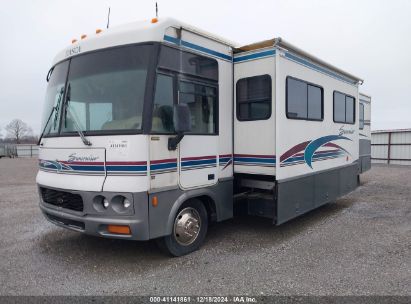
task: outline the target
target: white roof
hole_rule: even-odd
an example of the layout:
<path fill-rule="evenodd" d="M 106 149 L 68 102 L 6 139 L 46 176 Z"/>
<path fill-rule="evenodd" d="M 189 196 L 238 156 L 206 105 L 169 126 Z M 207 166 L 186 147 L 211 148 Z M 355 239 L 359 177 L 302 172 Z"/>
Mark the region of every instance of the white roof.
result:
<path fill-rule="evenodd" d="M 236 43 L 229 40 L 207 32 L 172 18 L 164 17 L 166 18 L 158 18 L 157 22 L 153 23 L 149 20 L 139 21 L 103 30 L 100 34 L 93 33 L 84 39 L 80 39 L 60 52 L 53 60 L 53 65 L 65 59 L 78 54 L 91 51 L 115 46 L 131 44 L 142 42 L 160 42 L 164 41 L 164 36 L 168 28 L 184 29 L 233 48 L 234 52 L 238 53 L 255 50 L 271 46 L 286 49 L 301 55 L 312 61 L 324 66 L 358 82 L 363 83 L 362 79 L 344 71 L 294 46 L 280 38 L 272 39 L 240 47 Z"/>
<path fill-rule="evenodd" d="M 335 66 L 322 60 L 315 56 L 299 48 L 285 40 L 280 37 L 275 38 L 254 43 L 239 47 L 238 47 L 233 51 L 238 54 L 245 52 L 253 51 L 264 48 L 273 47 L 278 47 L 293 52 L 302 56 L 308 59 L 313 62 L 314 62 L 345 76 L 358 82 L 361 84 L 364 83 L 362 79 Z"/>
<path fill-rule="evenodd" d="M 229 40 L 207 32 L 172 18 L 165 17 L 163 18 L 158 18 L 158 22 L 154 23 L 149 20 L 139 21 L 102 30 L 99 34 L 93 33 L 89 35 L 85 39 L 81 39 L 59 52 L 53 61 L 53 65 L 67 58 L 77 54 L 120 45 L 132 44 L 142 42 L 160 42 L 164 41 L 164 35 L 167 29 L 171 27 L 178 28 L 183 28 L 188 31 L 195 33 L 231 47 L 233 47 L 237 44 Z"/>

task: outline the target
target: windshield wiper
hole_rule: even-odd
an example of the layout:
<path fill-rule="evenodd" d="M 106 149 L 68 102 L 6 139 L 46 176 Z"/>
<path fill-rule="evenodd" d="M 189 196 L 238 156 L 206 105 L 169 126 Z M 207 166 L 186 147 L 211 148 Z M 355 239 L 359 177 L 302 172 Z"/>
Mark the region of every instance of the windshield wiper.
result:
<path fill-rule="evenodd" d="M 39 145 L 41 140 L 42 139 L 47 128 L 51 118 L 54 112 L 56 112 L 55 115 L 53 125 L 54 123 L 54 129 L 55 129 L 59 111 L 60 106 L 63 96 L 64 92 L 64 88 L 63 86 L 60 90 L 58 97 L 57 103 L 56 105 L 52 107 L 51 111 L 44 127 L 39 138 L 37 145 Z"/>
<path fill-rule="evenodd" d="M 72 121 L 77 132 L 81 138 L 83 143 L 87 146 L 91 146 L 92 144 L 85 136 L 81 129 L 81 128 L 76 117 L 69 107 L 70 98 L 71 88 L 70 84 L 68 84 L 65 107 L 64 119 L 65 127 L 66 125 L 67 117 L 67 113 L 69 110 L 70 118 Z"/>

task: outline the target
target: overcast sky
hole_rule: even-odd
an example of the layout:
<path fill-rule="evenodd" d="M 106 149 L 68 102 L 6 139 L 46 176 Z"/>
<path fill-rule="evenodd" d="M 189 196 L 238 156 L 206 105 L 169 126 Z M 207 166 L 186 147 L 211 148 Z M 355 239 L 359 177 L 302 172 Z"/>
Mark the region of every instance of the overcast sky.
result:
<path fill-rule="evenodd" d="M 372 129 L 411 128 L 411 0 L 378 1 L 374 0 L 302 0 L 298 1 L 282 0 L 253 1 L 209 0 L 204 1 L 182 0 L 159 0 L 159 16 L 171 16 L 211 32 L 243 44 L 275 37 L 281 37 L 324 60 L 366 80 L 360 90 L 372 96 Z M 43 102 L 46 86 L 46 74 L 56 53 L 71 43 L 72 38 L 77 38 L 84 33 L 94 33 L 97 28 L 105 29 L 108 6 L 111 7 L 111 27 L 125 23 L 152 18 L 155 14 L 154 0 L 115 1 L 111 0 L 72 0 L 68 1 L 48 0 L 2 0 L 0 7 L 0 126 L 4 130 L 4 126 L 14 118 L 20 118 L 31 126 L 37 135 L 40 131 L 40 125 Z"/>

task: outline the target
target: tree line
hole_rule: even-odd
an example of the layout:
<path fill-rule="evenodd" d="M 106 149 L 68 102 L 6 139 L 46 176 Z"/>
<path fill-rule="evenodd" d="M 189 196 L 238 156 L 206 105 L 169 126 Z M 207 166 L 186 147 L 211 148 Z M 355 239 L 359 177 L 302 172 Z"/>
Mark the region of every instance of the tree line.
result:
<path fill-rule="evenodd" d="M 26 123 L 20 119 L 14 119 L 4 127 L 6 134 L 4 139 L 2 135 L 2 130 L 0 126 L 0 143 L 28 144 L 36 144 L 38 140 L 37 136 L 33 134 L 32 128 Z"/>

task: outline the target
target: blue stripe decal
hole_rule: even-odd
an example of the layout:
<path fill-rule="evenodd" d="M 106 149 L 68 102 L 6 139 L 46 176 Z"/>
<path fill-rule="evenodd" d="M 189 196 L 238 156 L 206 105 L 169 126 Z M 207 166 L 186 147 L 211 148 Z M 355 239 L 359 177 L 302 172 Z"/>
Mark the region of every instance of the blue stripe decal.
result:
<path fill-rule="evenodd" d="M 147 166 L 106 166 L 108 172 L 113 171 L 118 171 L 125 172 L 123 171 L 138 172 L 145 171 L 147 170 Z"/>
<path fill-rule="evenodd" d="M 192 49 L 205 53 L 221 58 L 225 60 L 232 61 L 232 57 L 228 55 L 209 49 L 189 42 L 176 38 L 166 35 L 164 35 L 164 40 L 171 43 L 178 45 L 179 45 Z"/>
<path fill-rule="evenodd" d="M 313 156 L 313 159 L 319 158 L 333 156 L 337 156 L 342 155 L 345 153 L 341 151 L 337 151 L 339 152 L 333 152 L 317 154 Z M 283 162 L 285 163 L 289 163 L 297 161 L 304 161 L 304 156 L 299 156 L 297 157 L 293 157 L 288 159 Z"/>
<path fill-rule="evenodd" d="M 357 82 L 333 72 L 320 66 L 314 64 L 308 61 L 286 51 L 285 56 L 285 57 L 291 60 L 306 66 L 317 71 L 328 75 L 334 78 L 341 80 L 350 84 L 354 84 L 354 86 Z"/>
<path fill-rule="evenodd" d="M 76 171 L 97 171 L 104 172 L 104 166 L 73 166 L 72 164 L 71 169 L 72 169 Z"/>
<path fill-rule="evenodd" d="M 234 58 L 234 63 L 239 62 L 254 59 L 260 58 L 262 57 L 275 56 L 276 53 L 275 50 L 270 50 L 262 52 L 247 55 L 239 57 Z"/>
<path fill-rule="evenodd" d="M 235 157 L 234 160 L 236 162 L 240 162 L 257 163 L 262 163 L 275 164 L 276 162 L 276 160 L 275 159 L 259 158 L 239 157 Z"/>
<path fill-rule="evenodd" d="M 219 160 L 220 164 L 223 163 L 225 163 L 231 160 L 231 157 L 226 157 L 228 158 L 220 158 Z"/>
<path fill-rule="evenodd" d="M 216 164 L 216 159 L 210 159 L 206 160 L 200 160 L 186 161 L 182 162 L 182 167 L 186 167 L 200 165 L 212 164 Z"/>
<path fill-rule="evenodd" d="M 166 35 L 164 36 L 164 40 L 170 42 L 174 44 L 178 44 L 179 46 L 180 42 L 180 39 L 176 38 Z"/>
<path fill-rule="evenodd" d="M 150 168 L 152 170 L 170 169 L 174 169 L 177 168 L 177 163 L 165 163 L 163 164 L 159 164 L 151 165 Z"/>

